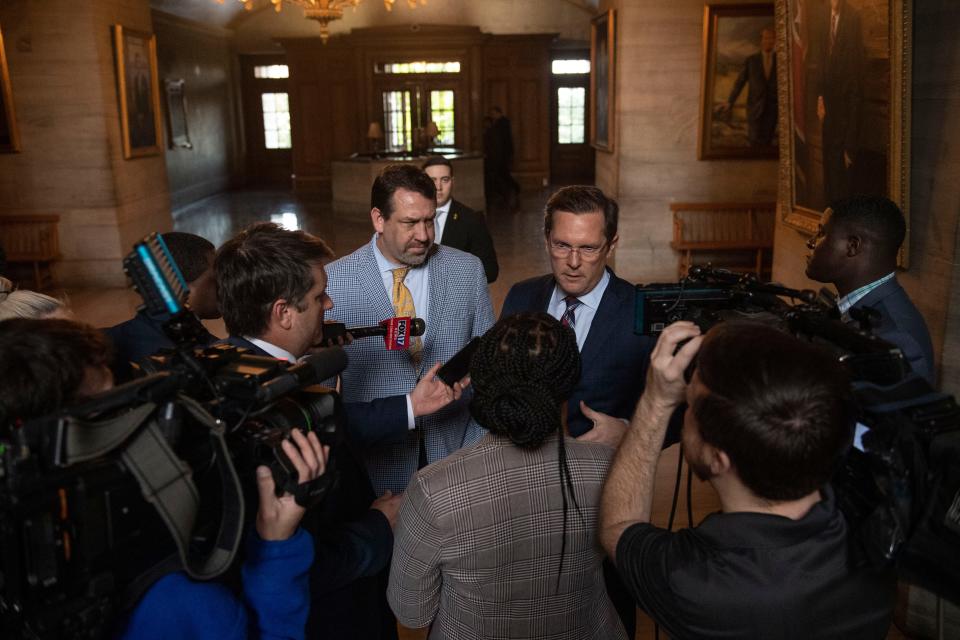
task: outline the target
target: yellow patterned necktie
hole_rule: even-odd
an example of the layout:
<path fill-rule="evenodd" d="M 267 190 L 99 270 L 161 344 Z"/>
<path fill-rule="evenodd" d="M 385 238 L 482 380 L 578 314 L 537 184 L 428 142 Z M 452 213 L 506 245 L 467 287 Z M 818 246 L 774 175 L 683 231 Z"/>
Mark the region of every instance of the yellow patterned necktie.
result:
<path fill-rule="evenodd" d="M 412 318 L 416 317 L 416 310 L 411 292 L 403 282 L 411 267 L 401 267 L 392 270 L 393 279 L 392 300 L 394 311 L 397 317 L 407 317 Z M 409 352 L 415 366 L 419 366 L 422 348 L 421 338 L 412 336 L 410 343 Z"/>

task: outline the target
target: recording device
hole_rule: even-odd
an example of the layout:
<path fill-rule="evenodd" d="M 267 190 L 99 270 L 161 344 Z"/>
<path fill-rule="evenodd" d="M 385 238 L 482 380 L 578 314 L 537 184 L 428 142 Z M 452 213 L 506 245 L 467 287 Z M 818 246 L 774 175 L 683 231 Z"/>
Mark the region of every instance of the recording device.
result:
<path fill-rule="evenodd" d="M 374 326 L 347 328 L 344 323 L 334 322 L 326 322 L 323 327 L 323 344 L 333 346 L 348 333 L 355 339 L 377 336 L 383 336 L 386 350 L 401 350 L 408 349 L 410 344 L 410 338 L 424 335 L 426 328 L 425 322 L 422 318 L 394 317 L 383 321 Z"/>
<path fill-rule="evenodd" d="M 451 387 L 465 377 L 469 372 L 471 361 L 473 356 L 480 344 L 480 337 L 474 337 L 459 351 L 438 370 L 437 375 L 444 383 Z"/>
<path fill-rule="evenodd" d="M 899 348 L 870 333 L 877 319 L 866 313 L 853 318 L 854 326 L 842 322 L 835 306 L 810 291 L 801 291 L 759 281 L 754 277 L 706 267 L 693 267 L 688 277 L 679 283 L 636 285 L 634 333 L 654 336 L 673 321 L 693 320 L 704 332 L 719 322 L 735 320 L 758 322 L 773 326 L 800 339 L 818 344 L 833 353 L 849 372 L 859 413 L 855 445 L 844 458 L 832 483 L 840 506 L 851 529 L 854 546 L 862 558 L 878 566 L 895 566 L 900 578 L 919 585 L 943 597 L 960 603 L 960 409 L 952 396 L 935 391 L 926 380 L 911 371 Z"/>
<path fill-rule="evenodd" d="M 118 611 L 135 603 L 156 579 L 178 569 L 199 580 L 220 576 L 231 567 L 247 523 L 248 503 L 255 504 L 254 468 L 262 464 L 270 467 L 279 494 L 288 490 L 303 507 L 317 504 L 339 480 L 332 460 L 323 476 L 303 485 L 280 445 L 294 427 L 316 432 L 323 444 L 341 443 L 339 396 L 315 383 L 340 373 L 348 361 L 341 348 L 326 349 L 293 365 L 285 361 L 253 355 L 229 345 L 195 347 L 203 325 L 185 304 L 189 290 L 161 237 L 153 234 L 136 245 L 123 263 L 148 312 L 170 316 L 163 329 L 177 346 L 149 358 L 143 365 L 146 375 L 83 403 L 24 424 L 0 424 L 0 638 L 96 638 L 106 636 Z"/>

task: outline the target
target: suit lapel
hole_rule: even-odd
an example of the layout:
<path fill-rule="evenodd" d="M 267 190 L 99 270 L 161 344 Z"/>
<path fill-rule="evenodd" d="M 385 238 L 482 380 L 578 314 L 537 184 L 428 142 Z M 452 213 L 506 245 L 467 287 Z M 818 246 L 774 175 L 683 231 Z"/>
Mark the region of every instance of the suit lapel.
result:
<path fill-rule="evenodd" d="M 443 264 L 441 254 L 444 249 L 440 246 L 434 245 L 434 253 L 428 258 L 427 267 L 428 271 L 429 303 L 427 327 L 423 339 L 422 363 L 433 363 L 432 355 L 438 329 L 443 323 L 444 302 L 447 295 L 447 282 L 446 271 Z"/>
<path fill-rule="evenodd" d="M 395 315 L 392 302 L 385 288 L 378 263 L 375 257 L 372 244 L 373 240 L 366 247 L 360 257 L 363 263 L 358 270 L 360 275 L 360 286 L 366 300 L 371 301 L 381 320 L 393 317 Z"/>
<path fill-rule="evenodd" d="M 456 248 L 463 249 L 463 228 L 461 207 L 457 201 L 453 200 L 447 215 L 446 221 L 444 225 L 443 235 L 440 243 Z"/>
<path fill-rule="evenodd" d="M 552 275 L 544 277 L 543 281 L 538 286 L 533 299 L 533 308 L 549 314 L 549 305 L 556 283 Z"/>
<path fill-rule="evenodd" d="M 611 278 L 605 291 L 592 321 L 590 329 L 581 352 L 581 359 L 584 365 L 602 352 L 606 343 L 616 331 L 622 330 L 617 321 L 617 316 L 622 312 L 623 306 L 629 303 L 614 273 L 609 269 Z"/>

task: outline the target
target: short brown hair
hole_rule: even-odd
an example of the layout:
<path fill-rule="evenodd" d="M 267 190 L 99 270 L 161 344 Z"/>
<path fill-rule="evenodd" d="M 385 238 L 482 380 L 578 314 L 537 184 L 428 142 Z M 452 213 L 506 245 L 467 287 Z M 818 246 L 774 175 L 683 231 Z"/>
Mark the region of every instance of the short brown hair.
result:
<path fill-rule="evenodd" d="M 416 166 L 407 164 L 394 164 L 385 166 L 374 181 L 371 192 L 371 208 L 377 208 L 384 219 L 389 219 L 393 209 L 393 196 L 396 191 L 401 188 L 420 194 L 429 200 L 435 202 L 436 198 L 436 188 L 431 178 Z"/>
<path fill-rule="evenodd" d="M 263 222 L 249 226 L 223 245 L 217 253 L 214 262 L 219 303 L 227 329 L 232 335 L 258 337 L 267 330 L 271 310 L 275 301 L 282 298 L 300 310 L 301 302 L 313 285 L 312 268 L 333 259 L 334 253 L 322 239 L 300 230 L 294 231 L 287 230 L 274 223 Z"/>
<path fill-rule="evenodd" d="M 599 212 L 603 214 L 604 220 L 604 233 L 608 244 L 617 236 L 619 207 L 616 201 L 608 197 L 598 187 L 582 185 L 574 185 L 561 188 L 548 199 L 544 211 L 544 230 L 545 236 L 549 236 L 553 226 L 553 217 L 555 212 L 562 211 L 577 214 L 583 214 Z"/>

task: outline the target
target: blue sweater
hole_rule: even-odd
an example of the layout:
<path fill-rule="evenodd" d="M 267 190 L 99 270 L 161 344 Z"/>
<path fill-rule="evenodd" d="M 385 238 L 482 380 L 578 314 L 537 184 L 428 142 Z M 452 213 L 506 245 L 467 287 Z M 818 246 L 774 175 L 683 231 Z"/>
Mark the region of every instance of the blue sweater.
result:
<path fill-rule="evenodd" d="M 247 537 L 247 555 L 242 567 L 243 601 L 220 583 L 194 581 L 182 572 L 171 573 L 156 582 L 147 592 L 122 626 L 117 638 L 125 640 L 210 639 L 303 639 L 309 607 L 309 572 L 314 556 L 314 546 L 310 534 L 300 528 L 289 540 L 275 542 L 264 541 L 253 531 Z"/>

